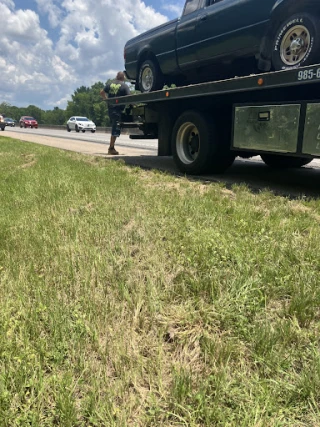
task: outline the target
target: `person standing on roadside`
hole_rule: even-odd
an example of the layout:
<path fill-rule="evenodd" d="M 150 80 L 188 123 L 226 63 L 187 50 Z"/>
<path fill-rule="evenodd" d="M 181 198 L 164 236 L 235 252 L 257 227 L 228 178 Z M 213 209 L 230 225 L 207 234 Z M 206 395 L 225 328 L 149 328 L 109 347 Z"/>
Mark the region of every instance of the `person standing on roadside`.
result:
<path fill-rule="evenodd" d="M 105 100 L 111 98 L 123 96 L 130 95 L 130 91 L 129 87 L 125 83 L 125 74 L 121 71 L 117 73 L 116 79 L 107 84 L 100 92 L 101 97 Z M 108 151 L 108 155 L 117 155 L 119 154 L 115 147 L 116 138 L 120 136 L 121 130 L 119 123 L 121 118 L 121 114 L 123 110 L 124 106 L 112 105 L 108 105 L 109 116 L 111 121 L 112 130 L 111 132 L 110 143 Z"/>

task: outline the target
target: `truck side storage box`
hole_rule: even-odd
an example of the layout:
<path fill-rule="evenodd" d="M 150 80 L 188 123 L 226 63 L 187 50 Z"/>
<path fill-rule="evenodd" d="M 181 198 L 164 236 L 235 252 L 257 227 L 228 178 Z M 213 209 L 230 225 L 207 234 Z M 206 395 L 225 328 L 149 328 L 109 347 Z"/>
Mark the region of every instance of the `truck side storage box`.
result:
<path fill-rule="evenodd" d="M 240 149 L 257 150 L 284 153 L 296 153 L 298 145 L 299 129 L 299 124 L 301 108 L 301 104 L 287 104 L 285 105 L 234 106 L 234 113 L 233 148 Z"/>
<path fill-rule="evenodd" d="M 320 156 L 320 103 L 309 103 L 307 106 L 306 119 L 304 131 L 303 146 L 302 152 L 305 154 Z"/>

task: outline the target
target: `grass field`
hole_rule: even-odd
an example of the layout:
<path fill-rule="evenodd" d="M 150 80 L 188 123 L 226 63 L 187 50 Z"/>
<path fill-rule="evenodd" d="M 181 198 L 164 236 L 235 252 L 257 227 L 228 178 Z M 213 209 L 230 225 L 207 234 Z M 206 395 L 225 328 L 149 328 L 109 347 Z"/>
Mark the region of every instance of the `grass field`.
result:
<path fill-rule="evenodd" d="M 222 184 L 194 182 L 157 172 L 126 167 L 124 163 L 66 152 L 0 137 L 0 427 L 97 426 L 233 426 L 237 427 L 320 426 L 320 338 L 319 239 L 320 204 L 318 200 L 290 200 L 265 191 L 255 195 L 243 185 L 226 189 Z"/>

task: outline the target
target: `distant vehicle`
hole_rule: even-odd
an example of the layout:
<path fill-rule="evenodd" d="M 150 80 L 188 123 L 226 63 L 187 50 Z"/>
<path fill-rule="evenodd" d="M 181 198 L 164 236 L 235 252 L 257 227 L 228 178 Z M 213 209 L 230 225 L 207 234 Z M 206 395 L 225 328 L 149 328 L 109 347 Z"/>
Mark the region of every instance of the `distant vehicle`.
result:
<path fill-rule="evenodd" d="M 148 92 L 162 89 L 163 85 L 193 83 L 201 81 L 209 81 L 226 78 L 255 73 L 257 68 L 262 71 L 289 69 L 315 64 L 320 58 L 320 0 L 186 0 L 181 18 L 166 23 L 127 41 L 124 51 L 127 78 L 136 82 L 136 88 L 143 92 Z"/>
<path fill-rule="evenodd" d="M 4 120 L 6 124 L 6 126 L 15 127 L 15 120 L 11 118 L 7 117 L 5 117 Z"/>
<path fill-rule="evenodd" d="M 1 113 L 0 116 L 0 125 L 1 131 L 4 131 L 5 129 L 6 124 L 4 118 L 4 117 Z"/>
<path fill-rule="evenodd" d="M 82 131 L 84 133 L 87 129 L 88 131 L 90 130 L 93 134 L 96 130 L 96 126 L 95 123 L 86 117 L 76 116 L 72 116 L 67 122 L 67 131 L 69 132 L 72 130 L 76 130 L 74 131 L 78 132 Z"/>
<path fill-rule="evenodd" d="M 37 120 L 30 116 L 22 116 L 19 121 L 20 128 L 28 128 L 26 127 L 33 128 L 38 128 L 38 124 Z"/>

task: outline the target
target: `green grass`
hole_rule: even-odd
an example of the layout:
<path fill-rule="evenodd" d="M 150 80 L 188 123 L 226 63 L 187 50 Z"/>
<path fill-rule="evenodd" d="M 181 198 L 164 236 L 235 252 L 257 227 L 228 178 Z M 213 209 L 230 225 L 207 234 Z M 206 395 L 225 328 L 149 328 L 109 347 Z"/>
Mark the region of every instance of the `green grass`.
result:
<path fill-rule="evenodd" d="M 319 345 L 320 327 L 319 252 L 320 201 L 292 201 L 265 191 L 254 195 L 243 185 L 227 189 L 221 184 L 205 184 L 152 171 L 148 172 L 113 161 L 64 152 L 2 137 L 0 145 L 0 427 L 89 426 L 246 426 L 320 426 L 320 362 Z"/>

